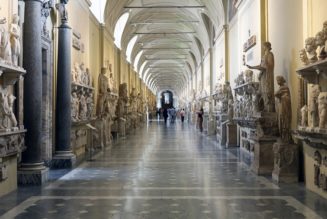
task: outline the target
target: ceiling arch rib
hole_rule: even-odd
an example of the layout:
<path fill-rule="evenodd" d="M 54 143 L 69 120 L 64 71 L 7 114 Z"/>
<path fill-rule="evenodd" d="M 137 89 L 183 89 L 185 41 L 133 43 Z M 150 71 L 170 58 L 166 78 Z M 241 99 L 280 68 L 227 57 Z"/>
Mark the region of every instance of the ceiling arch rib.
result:
<path fill-rule="evenodd" d="M 212 36 L 217 36 L 219 33 L 209 33 L 208 23 L 212 26 L 211 30 L 215 32 L 220 30 L 225 22 L 224 6 L 221 0 L 181 0 L 177 1 L 173 0 L 107 0 L 105 16 L 105 23 L 110 32 L 113 32 L 115 26 L 118 20 L 123 14 L 128 13 L 129 15 L 126 26 L 121 37 L 121 48 L 124 53 L 129 47 L 130 61 L 132 65 L 147 85 L 153 90 L 162 90 L 173 89 L 177 92 L 183 92 L 187 87 L 197 67 L 202 60 L 203 53 L 208 50 L 212 42 Z M 128 46 L 133 38 L 135 42 L 134 47 Z"/>

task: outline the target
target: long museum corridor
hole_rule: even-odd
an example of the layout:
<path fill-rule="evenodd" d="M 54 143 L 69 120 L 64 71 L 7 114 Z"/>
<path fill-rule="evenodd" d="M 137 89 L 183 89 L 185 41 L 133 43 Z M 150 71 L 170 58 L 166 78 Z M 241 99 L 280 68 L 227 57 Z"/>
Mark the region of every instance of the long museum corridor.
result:
<path fill-rule="evenodd" d="M 46 219 L 55 218 L 68 219 L 87 218 L 102 219 L 106 218 L 136 219 L 140 218 L 157 219 L 177 218 L 194 219 L 218 218 L 227 219 L 280 218 L 278 219 L 326 218 L 327 212 L 327 204 L 325 199 L 307 190 L 303 186 L 296 184 L 278 187 L 268 179 L 254 174 L 241 164 L 237 149 L 222 149 L 211 139 L 198 133 L 196 129 L 186 123 L 168 124 L 153 122 L 132 133 L 128 139 L 119 141 L 112 149 L 94 156 L 93 161 L 84 163 L 58 180 L 51 183 L 42 189 L 35 191 L 31 188 L 20 188 L 14 193 L 1 199 L 0 203 L 2 218 L 20 218 Z"/>

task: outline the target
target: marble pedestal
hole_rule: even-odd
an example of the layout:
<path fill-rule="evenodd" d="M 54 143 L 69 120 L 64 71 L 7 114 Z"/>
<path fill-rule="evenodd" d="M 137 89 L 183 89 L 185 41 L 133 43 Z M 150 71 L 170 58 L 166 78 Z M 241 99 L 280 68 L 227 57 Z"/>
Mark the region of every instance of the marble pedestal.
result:
<path fill-rule="evenodd" d="M 104 118 L 100 119 L 97 119 L 94 123 L 95 128 L 96 127 L 97 131 L 96 135 L 93 138 L 93 143 L 94 147 L 99 148 L 106 148 L 111 146 L 112 144 L 112 140 L 113 138 L 111 132 L 111 127 L 113 123 L 110 118 Z"/>
<path fill-rule="evenodd" d="M 274 166 L 274 162 L 273 145 L 276 141 L 276 137 L 270 137 L 266 136 L 258 139 L 254 142 L 254 155 L 253 162 L 251 166 L 251 170 L 258 175 L 269 175 L 272 173 Z"/>
<path fill-rule="evenodd" d="M 298 145 L 286 143 L 278 141 L 273 145 L 274 157 L 274 168 L 272 174 L 272 178 L 275 182 L 280 183 L 278 182 L 289 183 L 294 183 L 298 182 L 298 168 L 299 159 L 298 161 L 299 153 Z"/>
<path fill-rule="evenodd" d="M 232 147 L 236 147 L 238 146 L 237 143 L 237 125 L 232 122 L 227 122 L 226 127 L 226 148 Z"/>
<path fill-rule="evenodd" d="M 226 114 L 219 114 L 217 115 L 216 124 L 217 124 L 216 129 L 216 133 L 218 144 L 222 145 L 220 146 L 225 146 L 226 144 L 227 139 L 226 138 L 227 136 L 226 131 L 226 125 L 228 117 Z"/>
<path fill-rule="evenodd" d="M 125 138 L 126 136 L 126 119 L 122 118 L 119 118 L 118 121 L 118 132 L 120 137 Z"/>
<path fill-rule="evenodd" d="M 277 117 L 276 113 L 261 113 L 252 117 L 240 118 L 235 119 L 240 127 L 240 138 L 241 158 L 243 162 L 250 166 L 253 172 L 259 175 L 271 175 L 274 167 L 274 163 L 273 146 L 277 140 L 278 130 Z"/>

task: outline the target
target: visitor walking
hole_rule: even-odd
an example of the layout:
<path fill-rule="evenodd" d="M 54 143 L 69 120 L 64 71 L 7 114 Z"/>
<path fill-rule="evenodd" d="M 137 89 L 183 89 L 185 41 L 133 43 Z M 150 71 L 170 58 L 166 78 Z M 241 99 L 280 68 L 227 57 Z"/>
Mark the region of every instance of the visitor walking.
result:
<path fill-rule="evenodd" d="M 182 124 L 184 122 L 185 114 L 185 112 L 184 107 L 180 112 L 181 120 Z"/>
<path fill-rule="evenodd" d="M 200 130 L 201 133 L 203 130 L 203 117 L 204 111 L 202 107 L 201 107 L 200 111 L 197 112 L 198 117 L 198 121 L 196 122 L 198 122 L 198 126 Z"/>

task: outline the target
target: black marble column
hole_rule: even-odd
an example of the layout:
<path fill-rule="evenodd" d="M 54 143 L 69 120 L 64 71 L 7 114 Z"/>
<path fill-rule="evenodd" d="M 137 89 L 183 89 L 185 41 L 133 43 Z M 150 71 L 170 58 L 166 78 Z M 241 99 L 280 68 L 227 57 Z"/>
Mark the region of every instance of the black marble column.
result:
<path fill-rule="evenodd" d="M 55 155 L 53 158 L 51 168 L 71 168 L 75 165 L 76 157 L 72 152 L 71 147 L 71 83 L 71 29 L 68 25 L 64 20 L 59 28 L 58 56 L 57 75 L 57 88 L 56 111 L 56 150 Z"/>
<path fill-rule="evenodd" d="M 25 139 L 25 144 L 27 148 L 22 155 L 22 162 L 18 171 L 18 182 L 21 184 L 42 184 L 48 180 L 48 169 L 45 167 L 41 157 L 42 137 L 42 71 L 41 31 L 41 0 L 25 0 L 25 15 L 23 37 L 24 37 L 23 56 L 24 57 L 23 66 L 26 70 L 27 74 L 25 75 L 24 84 L 24 124 L 27 131 Z"/>

